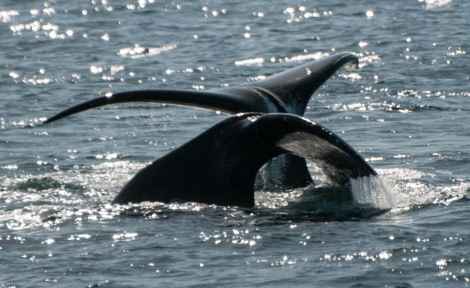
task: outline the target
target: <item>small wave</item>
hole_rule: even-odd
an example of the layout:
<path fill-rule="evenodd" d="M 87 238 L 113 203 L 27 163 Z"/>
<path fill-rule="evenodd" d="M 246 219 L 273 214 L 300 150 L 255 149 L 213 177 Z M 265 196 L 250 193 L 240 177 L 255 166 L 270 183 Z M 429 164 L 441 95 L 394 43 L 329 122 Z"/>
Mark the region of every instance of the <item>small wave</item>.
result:
<path fill-rule="evenodd" d="M 122 57 L 125 57 L 135 59 L 145 57 L 158 55 L 164 52 L 170 51 L 176 49 L 178 45 L 170 45 L 159 47 L 143 47 L 137 44 L 133 47 L 131 47 L 121 48 L 117 54 Z"/>
<path fill-rule="evenodd" d="M 243 60 L 239 60 L 235 61 L 235 65 L 238 66 L 261 66 L 264 62 L 264 58 L 259 57 L 257 58 L 247 59 Z"/>
<path fill-rule="evenodd" d="M 299 62 L 311 60 L 318 60 L 322 58 L 326 57 L 330 55 L 329 53 L 318 52 L 314 52 L 316 53 L 313 53 L 298 55 L 290 57 L 278 58 L 280 59 L 278 59 L 280 63 L 285 62 Z"/>
<path fill-rule="evenodd" d="M 427 9 L 431 9 L 448 5 L 452 3 L 452 0 L 418 0 L 418 2 L 425 3 L 426 10 Z"/>
<path fill-rule="evenodd" d="M 20 181 L 14 185 L 14 188 L 24 192 L 37 192 L 60 189 L 80 191 L 80 190 L 84 191 L 85 189 L 83 186 L 70 183 L 63 183 L 53 178 L 53 177 L 46 176 L 44 177 L 36 177 L 28 179 L 24 181 Z"/>

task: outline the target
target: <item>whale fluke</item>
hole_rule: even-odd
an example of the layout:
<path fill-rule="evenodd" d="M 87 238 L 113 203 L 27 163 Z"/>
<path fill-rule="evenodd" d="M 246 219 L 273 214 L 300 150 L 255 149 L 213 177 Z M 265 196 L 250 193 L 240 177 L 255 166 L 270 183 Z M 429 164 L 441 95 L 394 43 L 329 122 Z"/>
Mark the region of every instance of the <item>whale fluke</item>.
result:
<path fill-rule="evenodd" d="M 107 96 L 99 97 L 82 103 L 65 110 L 47 119 L 44 123 L 49 123 L 83 111 L 102 106 L 113 104 L 144 102 L 179 105 L 182 106 L 189 106 L 204 109 L 219 111 L 228 114 L 234 114 L 246 112 L 268 112 L 272 111 L 285 112 L 284 107 L 279 102 L 279 106 L 275 108 L 269 106 L 265 96 L 259 91 L 242 88 L 225 88 L 218 90 L 211 91 L 195 90 L 188 90 L 166 89 L 142 90 L 120 92 Z"/>
<path fill-rule="evenodd" d="M 186 201 L 245 207 L 254 207 L 254 183 L 257 172 L 265 162 L 282 153 L 291 153 L 311 160 L 320 168 L 330 181 L 339 185 L 347 184 L 350 178 L 378 175 L 358 153 L 340 138 L 322 126 L 302 117 L 293 114 L 277 113 L 262 114 L 258 113 L 245 113 L 231 117 L 214 126 L 192 140 L 157 160 L 137 173 L 125 186 L 112 202 L 120 204 L 137 203 L 146 201 L 157 202 Z"/>
<path fill-rule="evenodd" d="M 358 67 L 358 58 L 354 55 L 350 53 L 341 53 L 326 57 L 292 68 L 280 73 L 275 74 L 262 80 L 245 84 L 244 87 L 251 87 L 260 91 L 266 91 L 278 99 L 284 106 L 287 112 L 303 116 L 307 105 L 311 97 L 316 90 L 338 70 L 342 67 L 349 69 L 354 69 Z M 278 112 L 284 112 L 279 110 Z"/>
<path fill-rule="evenodd" d="M 301 65 L 271 76 L 259 81 L 250 82 L 243 85 L 204 91 L 196 90 L 161 89 L 120 92 L 90 100 L 67 109 L 47 119 L 44 123 L 49 123 L 82 111 L 105 105 L 134 102 L 148 102 L 173 104 L 220 111 L 229 114 L 234 114 L 246 112 L 286 112 L 303 115 L 309 100 L 313 93 L 330 77 L 339 69 L 344 66 L 357 66 L 358 61 L 357 57 L 349 53 L 340 53 Z"/>

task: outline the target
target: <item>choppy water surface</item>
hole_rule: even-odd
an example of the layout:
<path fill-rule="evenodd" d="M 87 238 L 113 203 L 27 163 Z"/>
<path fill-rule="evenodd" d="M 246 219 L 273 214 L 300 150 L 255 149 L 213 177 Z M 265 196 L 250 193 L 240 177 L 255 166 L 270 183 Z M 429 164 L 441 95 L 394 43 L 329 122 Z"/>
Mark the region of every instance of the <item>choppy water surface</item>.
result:
<path fill-rule="evenodd" d="M 470 287 L 469 173 L 470 67 L 468 38 L 470 2 L 462 0 L 427 0 L 382 2 L 306 1 L 249 2 L 175 1 L 164 5 L 156 1 L 3 1 L 0 5 L 0 212 L 0 285 L 6 287 L 70 286 L 109 287 L 213 286 L 420 287 Z M 255 80 L 323 56 L 346 51 L 354 53 L 360 58 L 359 70 L 339 72 L 312 97 L 306 116 L 334 131 L 360 152 L 381 175 L 395 204 L 387 211 L 345 200 L 342 189 L 322 187 L 280 194 L 257 192 L 255 209 L 188 204 L 119 206 L 109 204 L 116 193 L 138 170 L 228 116 L 209 111 L 152 104 L 117 105 L 89 111 L 44 127 L 40 121 L 67 107 L 109 92 L 151 88 L 211 89 Z M 361 192 L 367 184 L 357 180 L 353 186 Z M 321 176 L 312 164 L 312 174 L 320 184 Z"/>

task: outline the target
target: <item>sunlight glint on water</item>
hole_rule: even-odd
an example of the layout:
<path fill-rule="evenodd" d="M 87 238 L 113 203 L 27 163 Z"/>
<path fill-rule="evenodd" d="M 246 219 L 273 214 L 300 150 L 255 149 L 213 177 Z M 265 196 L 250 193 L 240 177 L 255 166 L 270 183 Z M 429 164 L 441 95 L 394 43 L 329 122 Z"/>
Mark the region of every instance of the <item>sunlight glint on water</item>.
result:
<path fill-rule="evenodd" d="M 1 1 L 0 9 L 1 62 L 0 83 L 0 287 L 13 287 L 149 287 L 469 287 L 470 156 L 469 152 L 470 92 L 468 50 L 468 0 L 360 1 L 275 1 L 181 1 L 127 0 L 117 1 Z M 106 93 L 148 89 L 209 89 L 232 86 L 264 78 L 305 62 L 342 52 L 352 52 L 361 59 L 357 70 L 339 70 L 312 97 L 305 116 L 338 134 L 365 158 L 379 174 L 381 179 L 359 179 L 352 182 L 355 202 L 349 189 L 325 186 L 321 172 L 308 167 L 317 186 L 280 193 L 256 190 L 255 209 L 189 203 L 117 205 L 109 204 L 122 187 L 137 171 L 222 120 L 218 113 L 179 107 L 141 104 L 117 105 L 80 114 L 45 127 L 41 122 L 61 110 Z"/>

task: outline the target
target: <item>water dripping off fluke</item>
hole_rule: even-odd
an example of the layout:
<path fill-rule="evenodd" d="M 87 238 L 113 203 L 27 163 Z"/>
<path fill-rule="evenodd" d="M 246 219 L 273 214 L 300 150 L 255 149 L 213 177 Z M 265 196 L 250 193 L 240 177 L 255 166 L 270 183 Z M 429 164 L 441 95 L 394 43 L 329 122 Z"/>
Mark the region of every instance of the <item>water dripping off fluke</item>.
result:
<path fill-rule="evenodd" d="M 369 205 L 375 208 L 388 210 L 396 207 L 396 199 L 395 195 L 393 191 L 381 178 L 373 176 L 369 177 L 363 177 L 354 179 L 350 179 L 351 191 L 354 201 L 360 204 Z"/>

